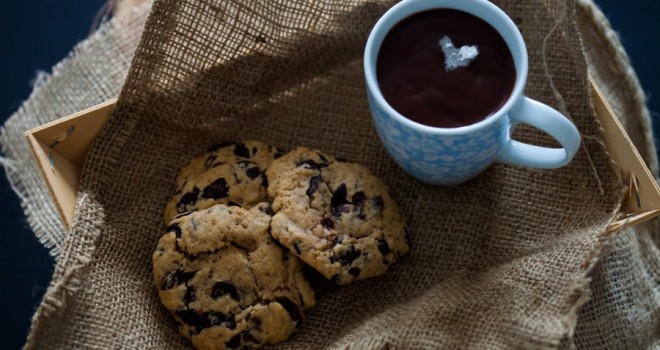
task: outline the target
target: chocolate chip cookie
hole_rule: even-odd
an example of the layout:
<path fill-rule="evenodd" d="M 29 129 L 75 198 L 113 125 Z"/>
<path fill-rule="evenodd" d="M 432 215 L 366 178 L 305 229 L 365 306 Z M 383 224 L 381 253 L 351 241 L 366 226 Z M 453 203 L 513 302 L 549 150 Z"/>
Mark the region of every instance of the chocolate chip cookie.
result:
<path fill-rule="evenodd" d="M 303 310 L 315 304 L 313 291 L 302 273 L 303 263 L 270 237 L 269 231 L 272 209 L 269 203 L 260 203 L 249 210 L 239 207 L 219 204 L 204 210 L 194 211 L 173 220 L 159 241 L 152 258 L 154 279 L 161 302 L 173 314 L 182 335 L 190 339 L 197 349 L 252 349 L 286 340 L 300 326 L 303 319 Z"/>
<path fill-rule="evenodd" d="M 395 202 L 390 196 L 386 185 L 361 165 L 336 159 L 321 152 L 299 147 L 271 163 L 266 173 L 270 181 L 268 189 L 269 196 L 273 199 L 273 208 L 276 213 L 271 222 L 272 236 L 305 262 L 336 283 L 343 284 L 385 273 L 391 264 L 408 252 L 409 248 L 404 220 Z"/>
<path fill-rule="evenodd" d="M 280 156 L 281 152 L 276 148 L 259 141 L 247 141 L 223 143 L 212 147 L 207 154 L 195 158 L 182 168 L 177 178 L 178 187 L 173 198 L 167 205 L 164 216 L 166 226 L 176 216 L 190 211 L 208 208 L 216 204 L 236 205 L 248 208 L 260 202 L 267 200 L 267 191 L 268 181 L 265 172 L 272 160 Z"/>

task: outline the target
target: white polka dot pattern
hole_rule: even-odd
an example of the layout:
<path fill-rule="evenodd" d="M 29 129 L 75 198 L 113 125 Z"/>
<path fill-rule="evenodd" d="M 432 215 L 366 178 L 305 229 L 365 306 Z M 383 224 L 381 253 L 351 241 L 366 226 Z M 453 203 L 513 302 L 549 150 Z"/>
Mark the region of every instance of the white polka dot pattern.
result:
<path fill-rule="evenodd" d="M 413 177 L 425 182 L 438 185 L 449 185 L 463 182 L 477 175 L 493 163 L 500 150 L 505 146 L 509 139 L 509 118 L 506 116 L 484 127 L 467 133 L 451 135 L 443 135 L 427 133 L 407 127 L 402 123 L 388 115 L 372 101 L 372 96 L 368 94 L 372 117 L 376 130 L 387 151 L 400 166 Z"/>

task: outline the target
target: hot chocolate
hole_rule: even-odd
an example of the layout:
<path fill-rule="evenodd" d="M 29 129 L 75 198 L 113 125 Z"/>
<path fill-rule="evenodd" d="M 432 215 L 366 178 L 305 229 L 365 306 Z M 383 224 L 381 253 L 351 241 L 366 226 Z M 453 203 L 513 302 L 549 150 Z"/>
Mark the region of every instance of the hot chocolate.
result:
<path fill-rule="evenodd" d="M 512 56 L 503 38 L 492 26 L 481 19 L 465 12 L 449 9 L 435 9 L 414 14 L 404 19 L 391 29 L 384 39 L 377 58 L 376 73 L 380 89 L 386 101 L 398 112 L 410 120 L 432 127 L 453 128 L 474 124 L 493 114 L 508 100 L 516 80 L 516 70 Z"/>

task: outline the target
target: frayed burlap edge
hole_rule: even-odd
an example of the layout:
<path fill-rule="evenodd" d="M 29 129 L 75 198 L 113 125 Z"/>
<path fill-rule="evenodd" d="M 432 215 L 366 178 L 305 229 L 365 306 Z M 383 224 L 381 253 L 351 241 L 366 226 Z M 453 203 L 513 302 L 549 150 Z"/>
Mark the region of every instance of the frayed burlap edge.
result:
<path fill-rule="evenodd" d="M 49 254 L 56 258 L 60 255 L 63 244 L 68 233 L 61 221 L 53 201 L 32 158 L 28 144 L 23 135 L 28 130 L 65 116 L 69 115 L 116 97 L 126 76 L 139 37 L 144 26 L 144 20 L 151 4 L 147 3 L 124 13 L 123 17 L 116 17 L 100 26 L 98 30 L 88 38 L 75 46 L 69 55 L 53 67 L 51 75 L 40 70 L 35 78 L 33 90 L 28 98 L 0 129 L 0 144 L 2 155 L 0 161 L 12 189 L 18 196 L 29 226 L 41 244 L 49 250 Z M 99 58 L 107 61 L 102 63 L 96 62 Z M 91 70 L 100 66 L 101 72 Z"/>
<path fill-rule="evenodd" d="M 593 31 L 591 33 L 600 37 L 599 44 L 604 44 L 599 47 L 599 51 L 603 52 L 608 59 L 610 68 L 618 75 L 622 77 L 621 81 L 625 86 L 617 86 L 617 88 L 628 92 L 627 106 L 635 110 L 631 117 L 639 123 L 638 127 L 644 138 L 640 143 L 635 142 L 638 149 L 644 146 L 645 161 L 651 172 L 657 179 L 659 170 L 657 151 L 654 139 L 650 113 L 646 104 L 646 96 L 635 71 L 617 33 L 613 30 L 607 17 L 592 0 L 577 0 L 577 4 L 582 13 L 587 16 L 588 24 Z M 608 82 L 604 81 L 596 81 L 600 87 L 607 86 Z M 618 120 L 623 120 L 625 116 L 618 115 Z M 593 68 L 588 65 L 589 70 L 593 73 Z"/>

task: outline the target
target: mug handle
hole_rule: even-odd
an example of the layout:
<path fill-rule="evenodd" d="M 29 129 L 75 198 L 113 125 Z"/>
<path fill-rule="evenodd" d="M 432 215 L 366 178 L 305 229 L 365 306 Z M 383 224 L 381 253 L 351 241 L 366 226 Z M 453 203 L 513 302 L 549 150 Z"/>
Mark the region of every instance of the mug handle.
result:
<path fill-rule="evenodd" d="M 510 111 L 509 114 L 512 125 L 519 123 L 527 124 L 543 131 L 558 141 L 563 148 L 550 148 L 537 146 L 509 139 L 506 145 L 498 156 L 497 161 L 501 163 L 537 168 L 548 169 L 559 168 L 565 166 L 573 159 L 579 148 L 581 140 L 580 134 L 574 124 L 566 117 L 551 107 L 524 96 Z"/>

